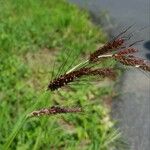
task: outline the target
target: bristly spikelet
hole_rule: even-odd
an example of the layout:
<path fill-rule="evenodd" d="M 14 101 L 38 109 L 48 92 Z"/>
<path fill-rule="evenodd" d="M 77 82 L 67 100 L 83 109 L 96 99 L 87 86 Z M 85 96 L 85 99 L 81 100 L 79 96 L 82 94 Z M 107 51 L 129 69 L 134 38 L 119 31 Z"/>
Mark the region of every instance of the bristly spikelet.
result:
<path fill-rule="evenodd" d="M 115 75 L 115 73 L 112 68 L 106 68 L 92 69 L 89 67 L 84 67 L 82 68 L 78 69 L 80 70 L 73 71 L 67 74 L 62 75 L 59 77 L 50 82 L 50 84 L 48 86 L 48 90 L 49 90 L 53 91 L 58 89 L 66 85 L 71 82 L 72 82 L 76 81 L 74 80 L 77 79 L 83 76 L 88 76 L 95 75 L 93 76 L 98 75 L 104 77 L 114 77 Z"/>
<path fill-rule="evenodd" d="M 83 112 L 82 108 L 78 107 L 69 108 L 56 106 L 53 106 L 49 108 L 45 108 L 40 110 L 34 111 L 27 116 L 28 117 L 45 116 L 43 115 L 53 115 L 67 113 L 76 113 Z"/>

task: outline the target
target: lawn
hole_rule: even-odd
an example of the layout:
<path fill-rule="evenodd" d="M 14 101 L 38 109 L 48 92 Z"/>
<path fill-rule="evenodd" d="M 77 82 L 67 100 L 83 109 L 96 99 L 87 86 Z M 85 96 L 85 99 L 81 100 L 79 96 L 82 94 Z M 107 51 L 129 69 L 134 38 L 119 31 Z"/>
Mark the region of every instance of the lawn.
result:
<path fill-rule="evenodd" d="M 64 66 L 61 72 L 66 71 L 85 57 L 91 52 L 96 49 L 97 46 L 106 41 L 106 35 L 102 30 L 91 23 L 89 14 L 83 10 L 79 10 L 76 6 L 69 4 L 64 0 L 26 0 L 22 1 L 18 0 L 9 0 L 5 1 L 0 1 L 0 111 L 0 149 L 9 149 L 26 150 L 30 149 L 37 150 L 57 149 L 74 150 L 80 149 L 103 150 L 109 150 L 117 145 L 119 137 L 118 132 L 114 129 L 113 124 L 109 116 L 110 108 L 106 105 L 106 101 L 114 95 L 113 88 L 114 83 L 108 80 L 103 80 L 99 81 L 99 84 L 76 84 L 71 87 L 54 92 L 46 91 L 51 75 L 52 70 L 54 70 L 56 74 L 60 73 L 60 67 L 63 63 Z M 85 109 L 84 113 L 59 115 L 26 119 L 27 114 L 34 110 L 52 106 L 52 105 L 69 106 L 81 106 Z M 107 62 L 107 64 L 102 64 L 102 66 L 111 64 L 111 62 Z M 68 58 L 67 64 L 65 63 Z"/>

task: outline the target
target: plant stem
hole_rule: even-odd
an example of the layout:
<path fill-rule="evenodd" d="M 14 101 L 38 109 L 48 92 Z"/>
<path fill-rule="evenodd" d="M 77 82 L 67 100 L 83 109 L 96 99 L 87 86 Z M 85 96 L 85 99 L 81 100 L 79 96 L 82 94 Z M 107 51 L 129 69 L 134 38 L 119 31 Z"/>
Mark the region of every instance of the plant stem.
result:
<path fill-rule="evenodd" d="M 73 71 L 80 66 L 89 62 L 89 60 L 85 60 L 87 61 L 84 61 L 78 64 L 69 70 L 66 74 L 67 74 Z"/>
<path fill-rule="evenodd" d="M 65 73 L 67 74 L 73 71 L 77 68 L 81 66 L 82 65 L 87 64 L 85 63 L 89 63 L 89 60 L 85 60 L 87 61 L 84 61 L 78 64 L 72 68 L 68 71 Z M 107 54 L 109 55 L 101 55 L 97 57 L 99 58 L 103 58 L 112 57 L 112 54 Z"/>

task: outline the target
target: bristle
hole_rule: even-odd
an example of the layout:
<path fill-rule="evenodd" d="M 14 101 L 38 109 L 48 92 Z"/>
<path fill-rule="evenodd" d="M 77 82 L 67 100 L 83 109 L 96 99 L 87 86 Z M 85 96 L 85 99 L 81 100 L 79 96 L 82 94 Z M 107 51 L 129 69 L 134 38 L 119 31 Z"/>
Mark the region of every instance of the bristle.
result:
<path fill-rule="evenodd" d="M 137 41 L 136 41 L 130 44 L 128 47 L 132 47 L 132 46 L 142 42 L 145 40 L 139 40 Z"/>
<path fill-rule="evenodd" d="M 74 113 L 83 112 L 82 108 L 77 108 L 79 107 L 74 108 L 76 107 L 72 108 L 68 108 L 56 106 L 53 106 L 49 108 L 45 108 L 40 110 L 34 111 L 27 116 L 30 117 L 42 116 L 47 115 L 53 115 L 67 113 Z"/>

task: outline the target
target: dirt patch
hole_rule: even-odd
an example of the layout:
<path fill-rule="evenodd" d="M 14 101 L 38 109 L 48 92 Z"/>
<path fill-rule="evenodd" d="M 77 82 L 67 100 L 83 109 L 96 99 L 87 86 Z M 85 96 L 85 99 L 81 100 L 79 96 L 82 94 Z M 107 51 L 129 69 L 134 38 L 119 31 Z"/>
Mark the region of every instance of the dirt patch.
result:
<path fill-rule="evenodd" d="M 39 89 L 40 90 L 47 87 L 45 87 L 49 81 L 50 77 L 51 79 L 51 74 L 54 62 L 55 62 L 55 59 L 58 53 L 58 50 L 56 49 L 42 49 L 36 53 L 30 52 L 27 53 L 24 57 L 25 64 L 27 64 L 31 72 L 32 76 L 28 79 L 27 84 L 37 90 Z"/>

